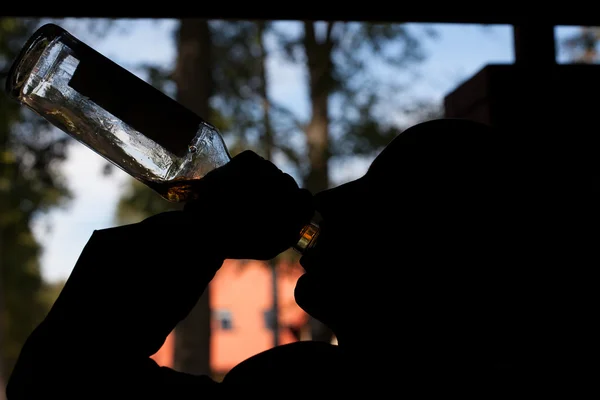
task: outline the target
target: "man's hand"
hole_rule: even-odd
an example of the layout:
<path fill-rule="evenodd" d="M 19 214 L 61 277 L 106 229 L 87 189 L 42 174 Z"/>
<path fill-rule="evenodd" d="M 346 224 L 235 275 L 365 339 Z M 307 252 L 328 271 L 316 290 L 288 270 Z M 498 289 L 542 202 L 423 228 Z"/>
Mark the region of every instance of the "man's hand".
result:
<path fill-rule="evenodd" d="M 250 259 L 269 260 L 295 244 L 303 226 L 309 223 L 314 211 L 311 192 L 300 188 L 292 177 L 278 169 L 274 164 L 251 151 L 245 151 L 235 157 L 227 164 L 211 172 L 197 182 L 196 188 L 197 200 L 187 203 L 184 210 L 188 215 L 192 230 L 209 230 L 224 257 L 234 259 Z"/>

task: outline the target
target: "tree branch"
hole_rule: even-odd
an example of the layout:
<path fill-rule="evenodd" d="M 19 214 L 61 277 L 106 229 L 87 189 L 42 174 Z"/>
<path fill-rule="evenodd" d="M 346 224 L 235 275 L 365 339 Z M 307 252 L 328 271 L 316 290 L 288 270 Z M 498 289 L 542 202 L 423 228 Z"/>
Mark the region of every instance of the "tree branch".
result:
<path fill-rule="evenodd" d="M 311 21 L 304 21 L 304 28 L 305 32 L 304 39 L 304 44 L 307 51 L 307 56 L 313 51 L 314 51 L 317 44 L 315 31 L 314 27 L 314 23 Z"/>
<path fill-rule="evenodd" d="M 327 30 L 325 40 L 325 44 L 329 46 L 333 45 L 332 44 L 332 35 L 333 27 L 334 27 L 336 23 L 335 21 L 331 21 L 327 23 Z"/>

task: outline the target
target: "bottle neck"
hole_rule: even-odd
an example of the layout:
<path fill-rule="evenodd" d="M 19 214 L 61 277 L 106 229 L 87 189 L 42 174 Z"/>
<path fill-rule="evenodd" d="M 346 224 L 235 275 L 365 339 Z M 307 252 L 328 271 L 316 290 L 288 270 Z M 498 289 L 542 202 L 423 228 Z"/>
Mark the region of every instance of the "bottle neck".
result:
<path fill-rule="evenodd" d="M 317 240 L 320 233 L 320 228 L 319 224 L 321 219 L 319 214 L 315 212 L 315 215 L 309 224 L 303 227 L 300 233 L 300 237 L 297 243 L 293 247 L 298 253 L 302 254 L 311 248 L 315 246 Z"/>

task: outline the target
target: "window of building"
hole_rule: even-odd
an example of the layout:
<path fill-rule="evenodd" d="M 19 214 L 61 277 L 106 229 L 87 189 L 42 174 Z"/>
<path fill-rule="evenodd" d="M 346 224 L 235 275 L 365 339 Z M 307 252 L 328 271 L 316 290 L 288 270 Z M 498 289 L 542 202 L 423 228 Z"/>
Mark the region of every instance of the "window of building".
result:
<path fill-rule="evenodd" d="M 216 319 L 218 324 L 218 328 L 222 330 L 233 330 L 232 314 L 230 310 L 222 309 L 217 309 L 219 310 L 215 310 L 214 314 L 215 318 Z"/>
<path fill-rule="evenodd" d="M 273 330 L 275 325 L 275 318 L 276 316 L 273 309 L 269 308 L 263 312 L 264 323 L 266 328 L 270 330 Z"/>

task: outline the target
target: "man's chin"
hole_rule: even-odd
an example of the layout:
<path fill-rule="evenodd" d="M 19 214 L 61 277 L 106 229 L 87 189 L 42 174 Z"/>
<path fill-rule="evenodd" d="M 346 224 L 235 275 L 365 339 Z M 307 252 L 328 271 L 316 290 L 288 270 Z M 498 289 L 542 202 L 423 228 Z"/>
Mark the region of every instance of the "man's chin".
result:
<path fill-rule="evenodd" d="M 311 278 L 309 274 L 305 273 L 297 280 L 296 285 L 294 290 L 294 294 L 295 300 L 299 307 L 309 314 L 311 314 L 311 303 L 314 301 L 311 301 Z"/>
<path fill-rule="evenodd" d="M 306 273 L 298 279 L 295 287 L 294 294 L 296 302 L 307 314 L 327 325 L 328 325 L 327 321 L 328 310 L 331 306 L 330 301 L 327 300 L 327 288 L 321 284 L 323 279 L 314 278 L 314 274 Z"/>

